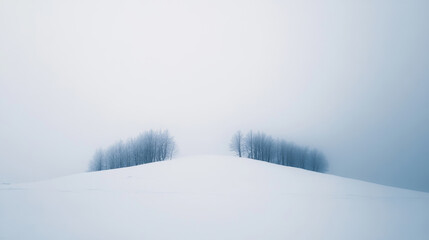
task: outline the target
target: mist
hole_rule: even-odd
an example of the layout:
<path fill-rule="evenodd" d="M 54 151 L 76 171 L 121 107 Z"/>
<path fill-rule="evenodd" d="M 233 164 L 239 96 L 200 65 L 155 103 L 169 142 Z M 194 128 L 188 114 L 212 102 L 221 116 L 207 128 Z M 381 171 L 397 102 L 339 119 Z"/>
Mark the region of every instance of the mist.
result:
<path fill-rule="evenodd" d="M 429 107 L 429 54 L 428 1 L 216 1 L 25 1 L 0 0 L 0 182 L 35 181 L 85 171 L 95 151 L 148 130 L 168 129 L 177 144 L 178 156 L 209 154 L 232 155 L 228 146 L 235 131 L 262 131 L 270 135 L 323 151 L 329 162 L 329 173 L 389 185 L 429 192 Z"/>

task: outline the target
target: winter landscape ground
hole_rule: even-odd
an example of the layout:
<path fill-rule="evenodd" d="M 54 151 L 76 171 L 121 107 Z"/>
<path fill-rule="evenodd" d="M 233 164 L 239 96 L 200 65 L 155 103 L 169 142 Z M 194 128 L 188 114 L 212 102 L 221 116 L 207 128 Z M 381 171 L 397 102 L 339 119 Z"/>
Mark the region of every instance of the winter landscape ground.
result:
<path fill-rule="evenodd" d="M 20 184 L 1 184 L 0 189 L 0 239 L 187 239 L 328 239 L 333 240 L 356 239 L 427 239 L 429 235 L 429 194 L 380 185 L 242 158 L 219 156 L 199 156 L 182 158 L 119 169 L 78 174 L 39 182 Z"/>

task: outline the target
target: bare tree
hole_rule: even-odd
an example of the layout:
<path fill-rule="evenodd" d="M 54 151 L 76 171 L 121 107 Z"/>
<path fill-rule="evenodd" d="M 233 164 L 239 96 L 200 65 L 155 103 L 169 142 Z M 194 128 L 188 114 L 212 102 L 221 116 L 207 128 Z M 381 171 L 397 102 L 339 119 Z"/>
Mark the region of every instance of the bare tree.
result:
<path fill-rule="evenodd" d="M 249 158 L 271 162 L 274 158 L 275 141 L 273 140 L 271 136 L 268 136 L 264 133 L 258 132 L 254 134 L 250 131 L 246 136 L 245 140 L 244 141 L 244 148 L 246 151 Z"/>
<path fill-rule="evenodd" d="M 104 162 L 103 155 L 104 155 L 102 150 L 100 148 L 99 151 L 98 149 L 94 155 L 93 160 L 90 162 L 90 166 L 89 167 L 91 171 L 100 171 L 104 169 L 103 162 Z"/>
<path fill-rule="evenodd" d="M 318 151 L 316 156 L 315 158 L 314 167 L 314 171 L 321 172 L 326 172 L 328 169 L 328 163 L 323 153 L 322 153 Z"/>
<path fill-rule="evenodd" d="M 249 132 L 248 132 L 244 140 L 244 150 L 246 151 L 247 155 L 248 159 L 249 158 L 255 159 L 254 148 L 253 132 L 251 131 Z"/>
<path fill-rule="evenodd" d="M 243 136 L 241 132 L 242 131 L 237 131 L 234 135 L 231 140 L 230 146 L 230 150 L 234 152 L 240 157 L 242 157 L 243 141 Z"/>

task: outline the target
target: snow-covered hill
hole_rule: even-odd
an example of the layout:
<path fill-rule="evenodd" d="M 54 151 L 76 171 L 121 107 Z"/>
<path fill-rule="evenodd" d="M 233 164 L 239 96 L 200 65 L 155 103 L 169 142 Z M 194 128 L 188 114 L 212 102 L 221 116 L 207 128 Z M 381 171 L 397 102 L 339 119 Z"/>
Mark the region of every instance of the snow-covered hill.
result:
<path fill-rule="evenodd" d="M 201 157 L 183 158 L 120 169 L 79 174 L 41 182 L 0 186 L 0 240 L 17 239 L 168 239 L 200 240 L 205 239 L 327 239 L 331 240 L 358 239 L 429 239 L 429 194 L 389 187 L 242 158 L 217 156 L 203 156 Z"/>

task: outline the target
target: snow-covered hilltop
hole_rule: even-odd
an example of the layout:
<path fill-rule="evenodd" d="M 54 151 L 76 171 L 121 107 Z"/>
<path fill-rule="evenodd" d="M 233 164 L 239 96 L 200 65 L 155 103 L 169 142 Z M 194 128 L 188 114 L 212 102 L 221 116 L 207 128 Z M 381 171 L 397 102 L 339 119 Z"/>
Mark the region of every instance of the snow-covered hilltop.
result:
<path fill-rule="evenodd" d="M 182 158 L 127 168 L 79 174 L 46 181 L 24 184 L 0 185 L 0 239 L 182 239 L 187 240 L 196 239 L 327 239 L 331 240 L 358 239 L 426 239 L 429 235 L 429 194 L 378 185 L 365 182 L 242 158 L 217 156 L 201 156 L 203 157 Z"/>

